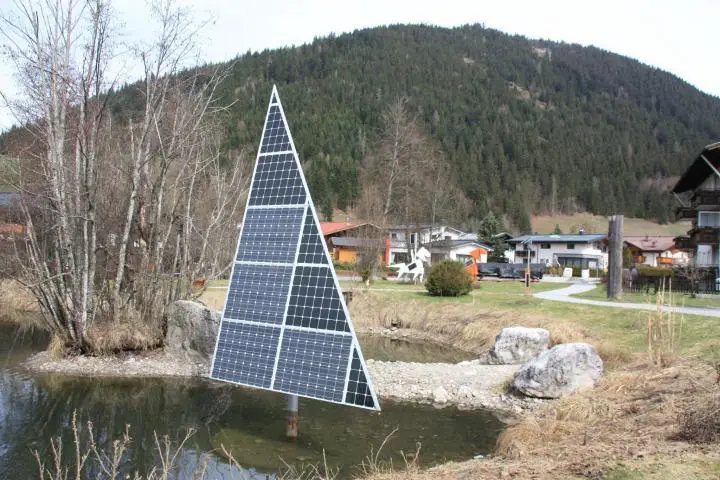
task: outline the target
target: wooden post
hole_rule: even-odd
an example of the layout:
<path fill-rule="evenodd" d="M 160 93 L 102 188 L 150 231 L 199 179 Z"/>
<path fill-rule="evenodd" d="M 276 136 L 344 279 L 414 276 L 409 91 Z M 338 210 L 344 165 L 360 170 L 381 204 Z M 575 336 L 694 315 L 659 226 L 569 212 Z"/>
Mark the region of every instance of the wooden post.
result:
<path fill-rule="evenodd" d="M 531 295 L 531 290 L 530 286 L 531 282 L 531 266 L 532 244 L 532 239 L 526 244 L 527 259 L 527 263 L 524 282 L 525 286 L 525 295 Z"/>
<path fill-rule="evenodd" d="M 286 436 L 287 440 L 293 441 L 297 439 L 298 433 L 298 417 L 299 403 L 297 395 L 288 395 L 288 413 L 286 421 Z"/>
<path fill-rule="evenodd" d="M 623 247 L 623 215 L 615 215 L 610 218 L 608 238 L 609 240 L 609 251 L 607 285 L 607 297 L 610 299 L 616 299 L 620 298 L 622 293 Z"/>

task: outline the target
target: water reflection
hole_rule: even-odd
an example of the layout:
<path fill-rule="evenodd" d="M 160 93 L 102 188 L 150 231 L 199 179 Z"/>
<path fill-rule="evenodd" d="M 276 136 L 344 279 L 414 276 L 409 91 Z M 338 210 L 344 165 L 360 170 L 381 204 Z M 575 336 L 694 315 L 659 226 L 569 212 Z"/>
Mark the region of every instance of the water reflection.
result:
<path fill-rule="evenodd" d="M 295 444 L 284 440 L 285 397 L 279 394 L 251 390 L 199 379 L 99 379 L 25 374 L 17 365 L 18 360 L 37 348 L 43 340 L 32 336 L 12 337 L 16 332 L 0 325 L 0 479 L 36 478 L 37 467 L 31 453 L 35 449 L 49 459 L 49 438 L 60 435 L 65 441 L 66 462 L 70 462 L 71 422 L 75 409 L 82 425 L 93 420 L 98 446 L 106 448 L 130 426 L 133 440 L 126 459 L 130 470 L 145 473 L 156 461 L 154 431 L 176 439 L 182 438 L 190 427 L 198 430 L 185 446 L 175 478 L 191 478 L 189 473 L 204 455 L 208 455 L 210 478 L 264 478 L 282 465 L 282 459 L 291 464 L 320 463 L 324 449 L 329 464 L 340 466 L 345 476 L 359 473 L 355 469 L 369 452 L 370 445 L 378 446 L 393 429 L 400 428 L 385 448 L 386 458 L 403 465 L 399 451 L 414 452 L 417 441 L 422 443 L 421 463 L 425 466 L 443 461 L 465 459 L 491 450 L 501 425 L 490 413 L 464 412 L 453 409 L 436 410 L 432 408 L 384 402 L 382 414 L 310 400 L 300 401 L 300 437 Z M 236 477 L 219 451 L 221 445 L 227 447 L 242 466 L 252 470 Z"/>

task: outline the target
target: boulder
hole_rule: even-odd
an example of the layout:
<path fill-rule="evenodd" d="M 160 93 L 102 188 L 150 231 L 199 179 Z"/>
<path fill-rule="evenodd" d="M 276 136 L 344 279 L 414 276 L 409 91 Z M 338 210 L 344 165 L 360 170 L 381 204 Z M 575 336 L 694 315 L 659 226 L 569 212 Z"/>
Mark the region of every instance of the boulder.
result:
<path fill-rule="evenodd" d="M 183 300 L 172 303 L 166 313 L 167 330 L 164 344 L 165 350 L 189 361 L 195 363 L 209 363 L 213 354 L 222 314 L 218 311 L 211 310 L 201 303 Z"/>
<path fill-rule="evenodd" d="M 580 388 L 594 385 L 603 373 L 603 362 L 592 345 L 584 343 L 572 343 L 558 345 L 535 356 L 522 366 L 515 376 L 513 384 L 515 389 L 527 396 L 539 398 L 558 398 L 572 394 Z"/>
<path fill-rule="evenodd" d="M 446 404 L 449 400 L 449 395 L 445 388 L 439 385 L 433 392 L 433 399 L 436 404 Z"/>
<path fill-rule="evenodd" d="M 540 328 L 529 328 L 518 326 L 504 328 L 497 336 L 494 345 L 490 351 L 488 357 L 488 363 L 493 364 L 522 364 L 534 356 L 548 349 L 550 338 L 550 334 L 548 330 Z"/>

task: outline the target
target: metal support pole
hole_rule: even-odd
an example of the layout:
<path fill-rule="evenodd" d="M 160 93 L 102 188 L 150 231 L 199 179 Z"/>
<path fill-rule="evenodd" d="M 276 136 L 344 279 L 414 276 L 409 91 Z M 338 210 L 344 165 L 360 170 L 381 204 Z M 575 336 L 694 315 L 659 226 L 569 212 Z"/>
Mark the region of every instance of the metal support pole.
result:
<path fill-rule="evenodd" d="M 288 395 L 288 409 L 286 423 L 286 438 L 292 441 L 296 440 L 298 435 L 298 417 L 299 403 L 297 395 Z"/>

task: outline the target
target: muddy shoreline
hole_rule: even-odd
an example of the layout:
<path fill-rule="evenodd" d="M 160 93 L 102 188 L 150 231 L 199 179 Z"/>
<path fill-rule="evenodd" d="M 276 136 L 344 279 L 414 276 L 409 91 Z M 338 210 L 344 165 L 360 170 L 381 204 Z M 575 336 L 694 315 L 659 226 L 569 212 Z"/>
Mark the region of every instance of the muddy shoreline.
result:
<path fill-rule="evenodd" d="M 520 416 L 524 410 L 531 409 L 543 402 L 507 394 L 502 386 L 518 369 L 520 365 L 487 365 L 482 359 L 453 364 L 397 362 L 367 360 L 370 375 L 380 399 L 434 405 L 439 408 L 449 406 L 465 409 L 488 409 L 497 411 L 507 417 Z M 23 363 L 28 372 L 47 373 L 70 376 L 115 377 L 208 377 L 209 363 L 191 363 L 184 359 L 160 349 L 146 352 L 126 352 L 112 356 L 99 357 L 81 356 L 54 360 L 48 351 L 35 353 Z M 397 335 L 393 332 L 365 331 L 370 334 L 395 337 L 415 341 L 428 341 L 427 337 L 403 330 L 403 335 Z"/>

